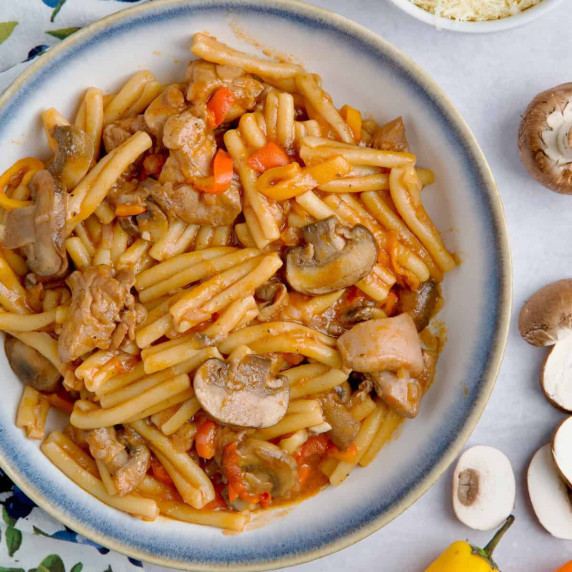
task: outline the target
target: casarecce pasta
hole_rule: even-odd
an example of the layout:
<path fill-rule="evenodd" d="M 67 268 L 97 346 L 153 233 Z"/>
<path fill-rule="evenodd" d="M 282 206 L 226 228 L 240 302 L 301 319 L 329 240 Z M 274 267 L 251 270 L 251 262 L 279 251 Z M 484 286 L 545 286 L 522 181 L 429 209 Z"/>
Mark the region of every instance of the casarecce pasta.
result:
<path fill-rule="evenodd" d="M 201 32 L 191 43 L 196 58 L 178 83 L 163 84 L 148 71 L 137 72 L 116 93 L 104 95 L 100 88 L 88 88 L 73 118 L 51 108 L 41 113 L 49 152 L 44 160 L 28 157 L 15 162 L 0 178 L 0 330 L 5 331 L 8 362 L 25 385 L 15 421 L 63 473 L 102 502 L 147 521 L 161 516 L 238 531 L 246 527 L 251 513 L 309 497 L 329 484 L 340 485 L 355 467 L 369 465 L 404 418 L 415 417 L 434 376 L 440 341 L 427 327 L 440 302 L 439 282 L 456 264 L 422 204 L 422 188 L 435 180 L 432 171 L 417 166 L 401 118 L 379 124 L 348 104 L 338 108 L 317 77 L 294 64 L 246 55 Z M 45 423 L 51 407 L 69 414 L 67 426 L 46 436 Z"/>

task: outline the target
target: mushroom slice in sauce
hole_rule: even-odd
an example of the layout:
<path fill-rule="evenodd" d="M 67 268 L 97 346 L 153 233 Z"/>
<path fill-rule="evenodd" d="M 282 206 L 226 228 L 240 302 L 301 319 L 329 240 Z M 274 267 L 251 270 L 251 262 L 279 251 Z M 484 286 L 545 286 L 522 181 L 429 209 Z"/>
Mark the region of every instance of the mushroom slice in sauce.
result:
<path fill-rule="evenodd" d="M 426 328 L 435 312 L 439 296 L 439 291 L 436 283 L 431 279 L 419 285 L 417 290 L 413 291 L 405 289 L 399 293 L 399 301 L 396 309 L 398 313 L 407 312 L 411 315 L 419 332 Z"/>
<path fill-rule="evenodd" d="M 308 225 L 301 230 L 307 245 L 292 249 L 286 256 L 286 278 L 293 289 L 304 294 L 319 295 L 343 289 L 354 284 L 366 276 L 372 269 L 377 259 L 378 249 L 374 238 L 370 231 L 360 224 L 350 228 L 339 223 L 335 217 L 328 218 Z"/>
<path fill-rule="evenodd" d="M 404 124 L 401 116 L 385 124 L 378 127 L 374 132 L 372 138 L 372 146 L 377 149 L 386 151 L 409 152 L 409 147 Z"/>
<path fill-rule="evenodd" d="M 6 355 L 11 368 L 21 381 L 39 391 L 51 393 L 56 391 L 59 387 L 62 376 L 54 365 L 46 358 L 36 350 L 23 342 L 13 337 L 7 337 L 5 344 Z"/>
<path fill-rule="evenodd" d="M 331 430 L 326 434 L 340 450 L 347 450 L 354 441 L 359 431 L 361 425 L 350 413 L 346 407 L 336 399 L 335 394 L 331 393 L 321 398 L 321 402 L 325 421 L 331 426 Z"/>
<path fill-rule="evenodd" d="M 76 126 L 68 125 L 59 125 L 54 127 L 52 135 L 58 145 L 56 155 L 49 169 L 52 174 L 60 180 L 62 184 L 68 191 L 74 188 L 85 175 L 88 171 L 94 157 L 94 146 L 92 138 L 84 131 Z"/>
<path fill-rule="evenodd" d="M 223 471 L 227 472 L 227 480 L 229 476 L 228 472 L 236 469 L 235 461 L 241 473 L 241 479 L 250 495 L 257 495 L 265 493 L 270 493 L 272 497 L 281 497 L 289 493 L 297 483 L 298 475 L 298 467 L 292 456 L 277 446 L 269 442 L 256 439 L 247 438 L 236 445 L 236 457 L 229 463 L 227 447 L 223 456 Z"/>
<path fill-rule="evenodd" d="M 38 276 L 44 278 L 54 278 L 62 276 L 67 272 L 68 266 L 67 255 L 64 248 L 67 193 L 48 170 L 41 170 L 34 174 L 31 181 L 32 196 L 35 200 L 34 204 L 8 212 L 6 223 L 4 246 L 10 249 L 23 248 L 29 269 Z"/>
<path fill-rule="evenodd" d="M 413 319 L 409 314 L 405 313 L 391 318 L 377 319 L 364 322 L 358 324 L 338 338 L 338 347 L 345 366 L 359 372 L 377 372 L 387 370 L 395 372 L 406 369 L 414 378 L 423 372 L 424 365 L 420 341 Z"/>
<path fill-rule="evenodd" d="M 197 397 L 205 411 L 218 421 L 239 427 L 260 428 L 268 427 L 275 424 L 284 417 L 289 401 L 289 385 L 286 377 L 274 375 L 271 370 L 272 362 L 270 358 L 250 353 L 240 361 L 227 363 L 215 358 L 207 360 L 197 369 L 194 380 L 194 389 Z"/>

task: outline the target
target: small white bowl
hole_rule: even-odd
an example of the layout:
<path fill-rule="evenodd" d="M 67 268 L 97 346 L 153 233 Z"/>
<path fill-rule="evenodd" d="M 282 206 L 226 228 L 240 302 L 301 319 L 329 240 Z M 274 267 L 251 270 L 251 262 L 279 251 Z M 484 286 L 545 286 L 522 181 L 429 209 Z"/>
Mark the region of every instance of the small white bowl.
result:
<path fill-rule="evenodd" d="M 444 29 L 457 32 L 478 33 L 496 32 L 512 28 L 526 24 L 547 13 L 562 1 L 560 0 L 544 0 L 538 4 L 518 14 L 497 20 L 485 21 L 458 21 L 448 18 L 438 17 L 414 4 L 409 0 L 389 0 L 395 5 L 408 14 L 423 22 L 431 25 L 438 29 Z"/>

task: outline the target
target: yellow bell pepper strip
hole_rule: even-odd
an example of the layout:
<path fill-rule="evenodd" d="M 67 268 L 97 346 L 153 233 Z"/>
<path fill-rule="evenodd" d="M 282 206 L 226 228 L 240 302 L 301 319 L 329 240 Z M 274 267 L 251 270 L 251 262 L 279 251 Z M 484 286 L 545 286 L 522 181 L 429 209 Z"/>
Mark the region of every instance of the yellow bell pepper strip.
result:
<path fill-rule="evenodd" d="M 340 113 L 342 117 L 352 132 L 354 137 L 355 141 L 359 143 L 361 139 L 362 119 L 361 112 L 358 110 L 346 104 L 340 109 Z"/>
<path fill-rule="evenodd" d="M 492 559 L 492 554 L 494 550 L 504 534 L 513 523 L 516 518 L 511 514 L 492 539 L 483 549 L 475 547 L 464 541 L 458 541 L 449 546 L 441 556 L 428 567 L 425 572 L 499 572 L 499 568 Z"/>
<path fill-rule="evenodd" d="M 554 572 L 572 572 L 572 561 L 569 561 L 557 570 Z"/>
<path fill-rule="evenodd" d="M 20 184 L 27 185 L 34 173 L 44 168 L 44 164 L 36 158 L 28 157 L 18 161 L 0 176 L 0 206 L 6 210 L 13 210 L 30 205 L 32 201 L 24 201 L 10 198 L 6 195 L 6 191 L 10 185 L 14 176 L 23 175 Z"/>

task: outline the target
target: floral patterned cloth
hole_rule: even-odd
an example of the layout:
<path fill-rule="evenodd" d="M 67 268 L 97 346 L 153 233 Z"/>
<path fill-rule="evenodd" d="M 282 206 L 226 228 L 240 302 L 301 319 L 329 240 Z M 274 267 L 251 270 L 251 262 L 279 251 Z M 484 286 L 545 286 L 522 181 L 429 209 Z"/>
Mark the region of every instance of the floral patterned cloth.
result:
<path fill-rule="evenodd" d="M 0 502 L 2 513 L 0 524 L 0 572 L 135 572 L 144 568 L 142 563 L 115 553 L 84 538 L 47 515 L 20 491 L 0 469 Z M 0 0 L 0 93 L 34 59 L 78 29 L 102 17 L 137 3 L 142 3 L 149 0 Z"/>

